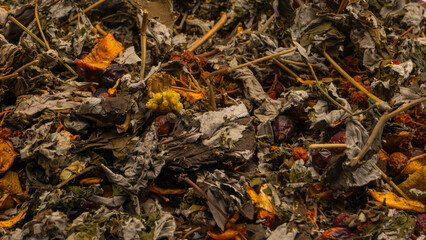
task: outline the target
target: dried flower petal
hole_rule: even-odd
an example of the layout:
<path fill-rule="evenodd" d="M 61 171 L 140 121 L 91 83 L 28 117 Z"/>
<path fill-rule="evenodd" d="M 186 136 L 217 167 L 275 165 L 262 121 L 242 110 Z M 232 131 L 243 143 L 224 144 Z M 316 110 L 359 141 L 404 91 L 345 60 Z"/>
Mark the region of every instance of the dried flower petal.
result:
<path fill-rule="evenodd" d="M 5 191 L 8 192 L 13 195 L 22 194 L 22 190 L 21 185 L 19 179 L 18 173 L 12 171 L 8 171 L 0 180 L 0 189 Z"/>
<path fill-rule="evenodd" d="M 13 226 L 18 222 L 24 218 L 25 218 L 26 212 L 28 209 L 28 207 L 25 207 L 21 212 L 14 217 L 8 220 L 2 221 L 0 221 L 0 227 L 7 228 L 9 228 Z"/>
<path fill-rule="evenodd" d="M 393 208 L 404 210 L 409 210 L 418 212 L 423 213 L 426 211 L 425 204 L 424 206 L 421 202 L 410 200 L 405 199 L 397 196 L 395 193 L 391 192 L 383 193 L 385 192 L 377 192 L 373 190 L 370 190 L 370 194 L 375 200 L 385 204 L 385 205 L 390 207 Z"/>
<path fill-rule="evenodd" d="M 15 151 L 13 146 L 11 142 L 0 138 L 0 173 L 3 173 L 7 171 L 12 165 L 17 154 Z"/>
<path fill-rule="evenodd" d="M 235 237 L 237 237 L 239 233 L 237 230 L 231 229 L 227 229 L 226 231 L 221 234 L 215 234 L 209 231 L 207 233 L 210 237 L 216 240 L 226 240 L 235 239 Z"/>

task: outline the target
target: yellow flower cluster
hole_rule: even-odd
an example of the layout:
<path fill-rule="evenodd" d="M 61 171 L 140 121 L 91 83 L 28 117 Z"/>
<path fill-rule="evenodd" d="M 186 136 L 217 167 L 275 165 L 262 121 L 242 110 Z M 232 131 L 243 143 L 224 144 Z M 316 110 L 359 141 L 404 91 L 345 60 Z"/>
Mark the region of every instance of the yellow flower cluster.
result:
<path fill-rule="evenodd" d="M 153 111 L 159 110 L 160 111 L 171 111 L 173 110 L 178 111 L 182 109 L 183 109 L 183 104 L 179 101 L 180 99 L 180 94 L 172 90 L 168 90 L 161 93 L 156 93 L 153 98 L 149 99 L 149 100 L 146 104 L 147 108 Z"/>

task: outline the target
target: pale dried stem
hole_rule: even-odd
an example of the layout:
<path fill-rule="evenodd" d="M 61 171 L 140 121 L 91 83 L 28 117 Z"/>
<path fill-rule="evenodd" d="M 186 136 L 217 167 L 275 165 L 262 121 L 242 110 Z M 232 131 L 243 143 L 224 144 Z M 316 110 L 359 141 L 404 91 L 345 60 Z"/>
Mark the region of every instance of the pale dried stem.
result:
<path fill-rule="evenodd" d="M 22 66 L 16 70 L 12 73 L 8 75 L 2 76 L 0 76 L 0 81 L 12 78 L 18 76 L 19 73 L 30 66 L 37 64 L 40 61 L 36 60 L 34 60 Z"/>
<path fill-rule="evenodd" d="M 382 133 L 385 125 L 388 120 L 393 118 L 400 113 L 420 104 L 426 101 L 426 97 L 425 97 L 413 101 L 407 104 L 400 107 L 394 111 L 390 113 L 385 112 L 381 117 L 375 126 L 370 135 L 367 141 L 357 156 L 353 158 L 350 164 L 352 167 L 358 164 L 363 158 L 368 151 L 378 135 L 379 137 Z"/>
<path fill-rule="evenodd" d="M 327 58 L 327 59 L 340 74 L 347 80 L 352 84 L 359 90 L 378 103 L 383 102 L 383 100 L 382 100 L 367 90 L 360 84 L 356 81 L 347 73 L 329 56 L 325 50 L 324 48 L 322 54 Z"/>
<path fill-rule="evenodd" d="M 265 31 L 266 29 L 270 24 L 274 18 L 275 16 L 275 12 L 265 23 L 259 30 L 259 33 L 261 33 Z"/>
<path fill-rule="evenodd" d="M 378 169 L 379 170 L 381 174 L 383 179 L 393 188 L 395 189 L 398 194 L 406 199 L 410 200 L 410 198 L 395 184 L 390 177 L 387 176 L 385 172 L 383 172 L 376 164 L 376 169 Z"/>
<path fill-rule="evenodd" d="M 36 2 L 35 7 L 35 16 L 36 20 L 39 30 L 44 42 L 47 49 L 50 50 L 50 47 L 48 42 L 45 36 L 42 28 L 41 23 L 39 19 L 38 12 L 38 5 Z"/>
<path fill-rule="evenodd" d="M 324 144 L 313 144 L 309 145 L 309 149 L 320 149 L 324 148 L 327 149 L 342 148 L 346 148 L 347 146 L 348 145 L 344 144 L 328 143 Z"/>
<path fill-rule="evenodd" d="M 82 11 L 84 13 L 85 13 L 90 10 L 97 6 L 106 1 L 107 0 L 99 0 Z M 61 24 L 61 26 L 67 23 L 69 23 L 73 21 L 77 18 L 79 14 L 77 14 L 67 20 L 65 23 Z"/>
<path fill-rule="evenodd" d="M 210 31 L 209 31 L 192 45 L 193 46 L 189 47 L 187 51 L 194 51 L 206 41 L 224 25 L 227 19 L 227 15 L 225 12 L 221 12 L 221 16 L 219 20 L 213 27 Z"/>
<path fill-rule="evenodd" d="M 147 38 L 146 34 L 148 23 L 148 12 L 145 8 L 143 11 L 143 16 L 141 30 L 141 61 L 140 80 L 144 79 L 145 68 L 146 62 L 146 42 Z"/>

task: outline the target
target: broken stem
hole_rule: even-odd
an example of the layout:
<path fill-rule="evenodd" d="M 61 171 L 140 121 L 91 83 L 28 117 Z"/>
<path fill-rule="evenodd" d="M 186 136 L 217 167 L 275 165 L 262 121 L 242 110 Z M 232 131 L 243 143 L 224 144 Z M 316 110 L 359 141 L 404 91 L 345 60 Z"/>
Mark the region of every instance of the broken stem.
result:
<path fill-rule="evenodd" d="M 275 12 L 265 23 L 259 30 L 259 34 L 260 33 L 264 32 L 269 25 L 271 23 L 275 16 Z"/>
<path fill-rule="evenodd" d="M 387 176 L 385 172 L 383 172 L 376 164 L 376 169 L 378 169 L 379 170 L 381 174 L 383 179 L 393 188 L 397 191 L 398 194 L 408 200 L 411 200 L 397 185 L 393 182 L 391 178 Z"/>
<path fill-rule="evenodd" d="M 325 143 L 327 144 L 313 144 L 309 145 L 309 149 L 319 149 L 324 148 L 328 149 L 337 148 L 346 148 L 347 145 L 345 144 Z"/>
<path fill-rule="evenodd" d="M 308 64 L 312 74 L 316 82 L 316 84 L 321 93 L 327 98 L 334 104 L 338 107 L 340 108 L 349 114 L 353 116 L 354 114 L 354 113 L 339 103 L 330 96 L 320 85 L 319 81 L 311 64 L 307 63 Z"/>
<path fill-rule="evenodd" d="M 286 66 L 276 58 L 271 59 L 273 60 L 275 64 L 276 64 L 281 68 L 291 75 L 297 79 L 300 78 L 299 76 Z M 269 56 L 271 55 L 267 53 L 266 55 Z"/>
<path fill-rule="evenodd" d="M 218 22 L 214 25 L 210 31 L 209 31 L 192 45 L 193 46 L 189 47 L 187 51 L 192 51 L 192 52 L 200 46 L 206 41 L 224 25 L 227 19 L 227 15 L 226 12 L 221 12 L 221 16 Z"/>
<path fill-rule="evenodd" d="M 206 81 L 208 85 L 209 92 L 210 104 L 213 109 L 213 111 L 217 111 L 216 103 L 215 100 L 214 87 L 212 83 L 209 78 L 206 78 Z"/>
<path fill-rule="evenodd" d="M 348 0 L 342 0 L 337 11 L 337 15 L 338 14 L 343 11 L 343 10 L 346 6 L 348 2 Z"/>
<path fill-rule="evenodd" d="M 195 228 L 189 231 L 184 235 L 183 236 L 181 239 L 181 240 L 185 240 L 186 238 L 187 237 L 191 234 L 201 229 L 201 227 L 196 227 L 198 228 Z"/>
<path fill-rule="evenodd" d="M 277 59 L 281 62 L 287 63 L 293 65 L 305 67 L 309 65 L 308 64 L 301 62 L 294 61 L 282 58 L 275 58 Z M 311 64 L 313 68 L 318 68 L 321 66 L 318 64 Z"/>
<path fill-rule="evenodd" d="M 407 34 L 412 30 L 414 29 L 414 26 L 409 27 L 405 32 L 404 32 L 394 41 L 392 45 L 394 46 L 397 45 L 397 44 L 401 38 L 405 36 Z"/>
<path fill-rule="evenodd" d="M 185 181 L 185 182 L 193 187 L 214 206 L 222 216 L 226 219 L 227 219 L 227 217 L 225 213 L 212 199 L 208 197 L 206 193 L 191 180 L 188 177 L 180 175 L 178 178 L 178 181 Z"/>
<path fill-rule="evenodd" d="M 358 89 L 378 103 L 383 102 L 383 100 L 382 100 L 367 90 L 360 84 L 356 81 L 347 73 L 328 55 L 324 48 L 322 52 L 323 54 L 327 59 L 333 66 L 341 75 Z"/>
<path fill-rule="evenodd" d="M 35 16 L 36 20 L 39 30 L 44 42 L 47 49 L 50 50 L 50 47 L 46 38 L 45 37 L 41 24 L 39 19 L 38 12 L 38 5 L 39 4 L 35 3 Z"/>
<path fill-rule="evenodd" d="M 148 22 L 148 12 L 145 8 L 143 11 L 143 16 L 141 30 L 141 62 L 140 79 L 139 77 L 140 81 L 144 78 L 145 69 L 146 61 L 146 41 L 147 37 L 146 34 Z"/>
<path fill-rule="evenodd" d="M 353 158 L 350 164 L 352 167 L 358 164 L 362 159 L 368 151 L 375 140 L 377 136 L 379 136 L 382 134 L 384 126 L 389 119 L 393 118 L 398 114 L 422 103 L 426 101 L 426 97 L 425 97 L 412 101 L 412 102 L 402 106 L 394 111 L 390 113 L 385 112 L 381 117 L 375 126 L 368 139 L 366 143 L 361 150 L 357 156 Z"/>
<path fill-rule="evenodd" d="M 74 174 L 70 177 L 64 181 L 60 183 L 56 186 L 57 189 L 58 187 L 58 189 L 62 187 L 68 183 L 72 180 L 81 175 L 93 169 L 96 166 L 90 166 L 84 169 L 79 173 L 78 174 Z"/>
<path fill-rule="evenodd" d="M 99 0 L 82 11 L 84 13 L 85 13 L 95 7 L 99 5 L 105 1 L 107 0 Z M 77 18 L 79 14 L 77 12 L 77 14 L 70 18 L 65 22 L 59 25 L 62 26 L 67 23 L 69 23 L 73 21 Z"/>
<path fill-rule="evenodd" d="M 254 60 L 237 66 L 224 69 L 213 72 L 208 75 L 207 75 L 206 79 L 208 79 L 220 74 L 225 74 L 240 68 L 244 67 L 260 62 L 276 57 L 282 55 L 292 52 L 296 50 L 296 47 L 293 47 L 293 48 L 286 50 L 260 58 Z"/>
<path fill-rule="evenodd" d="M 102 28 L 98 22 L 98 25 L 97 23 L 95 27 L 96 29 L 101 35 L 106 36 L 107 34 L 108 33 L 104 30 Z"/>
<path fill-rule="evenodd" d="M 22 71 L 30 66 L 37 64 L 40 61 L 36 60 L 34 60 L 22 66 L 16 70 L 12 73 L 8 75 L 4 76 L 0 76 L 0 81 L 3 80 L 9 79 L 15 77 Z"/>

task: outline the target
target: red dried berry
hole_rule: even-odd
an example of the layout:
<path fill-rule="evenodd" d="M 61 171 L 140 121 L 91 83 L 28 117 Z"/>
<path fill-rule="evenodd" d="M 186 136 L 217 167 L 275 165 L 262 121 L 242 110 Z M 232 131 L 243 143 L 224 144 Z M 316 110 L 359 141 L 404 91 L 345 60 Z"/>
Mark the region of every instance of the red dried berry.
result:
<path fill-rule="evenodd" d="M 387 166 L 388 166 L 388 170 L 393 174 L 396 175 L 400 173 L 405 167 L 407 165 L 408 159 L 403 153 L 399 152 L 394 152 L 396 153 L 391 154 L 389 158 Z"/>
<path fill-rule="evenodd" d="M 424 150 L 420 148 L 416 147 L 414 147 L 409 149 L 405 152 L 405 156 L 406 155 L 408 159 L 410 159 L 417 156 L 424 154 Z"/>
<path fill-rule="evenodd" d="M 276 142 L 283 142 L 288 140 L 294 135 L 295 131 L 295 125 L 294 121 L 290 118 L 286 116 L 282 115 L 279 115 L 273 123 L 273 127 L 275 139 Z"/>
<path fill-rule="evenodd" d="M 333 225 L 337 227 L 345 227 L 349 224 L 348 220 L 351 216 L 351 214 L 345 213 L 339 213 L 335 218 L 333 221 Z"/>
<path fill-rule="evenodd" d="M 358 236 L 358 234 L 348 228 L 342 227 L 335 227 L 331 228 L 322 233 L 322 238 L 326 240 L 348 240 Z"/>
<path fill-rule="evenodd" d="M 420 214 L 416 216 L 417 223 L 416 224 L 416 230 L 419 232 L 423 232 L 423 234 L 426 234 L 426 214 Z"/>
<path fill-rule="evenodd" d="M 344 130 L 337 132 L 330 140 L 329 143 L 343 144 L 346 143 L 346 131 Z M 339 154 L 344 152 L 346 148 L 334 148 L 329 150 L 334 153 Z"/>
<path fill-rule="evenodd" d="M 175 121 L 176 121 L 176 117 L 173 113 L 169 113 L 169 114 L 159 116 L 154 119 L 154 123 L 158 124 L 157 125 L 157 135 L 161 137 L 169 135 L 173 129 Z"/>
<path fill-rule="evenodd" d="M 174 50 L 171 54 L 170 59 L 170 61 L 180 61 L 181 59 L 181 54 L 182 56 L 181 52 L 175 51 Z"/>
<path fill-rule="evenodd" d="M 314 163 L 314 167 L 317 171 L 321 172 L 328 164 L 328 163 L 332 156 L 332 153 L 327 149 L 321 149 L 316 151 L 315 151 L 312 156 L 313 161 Z"/>

